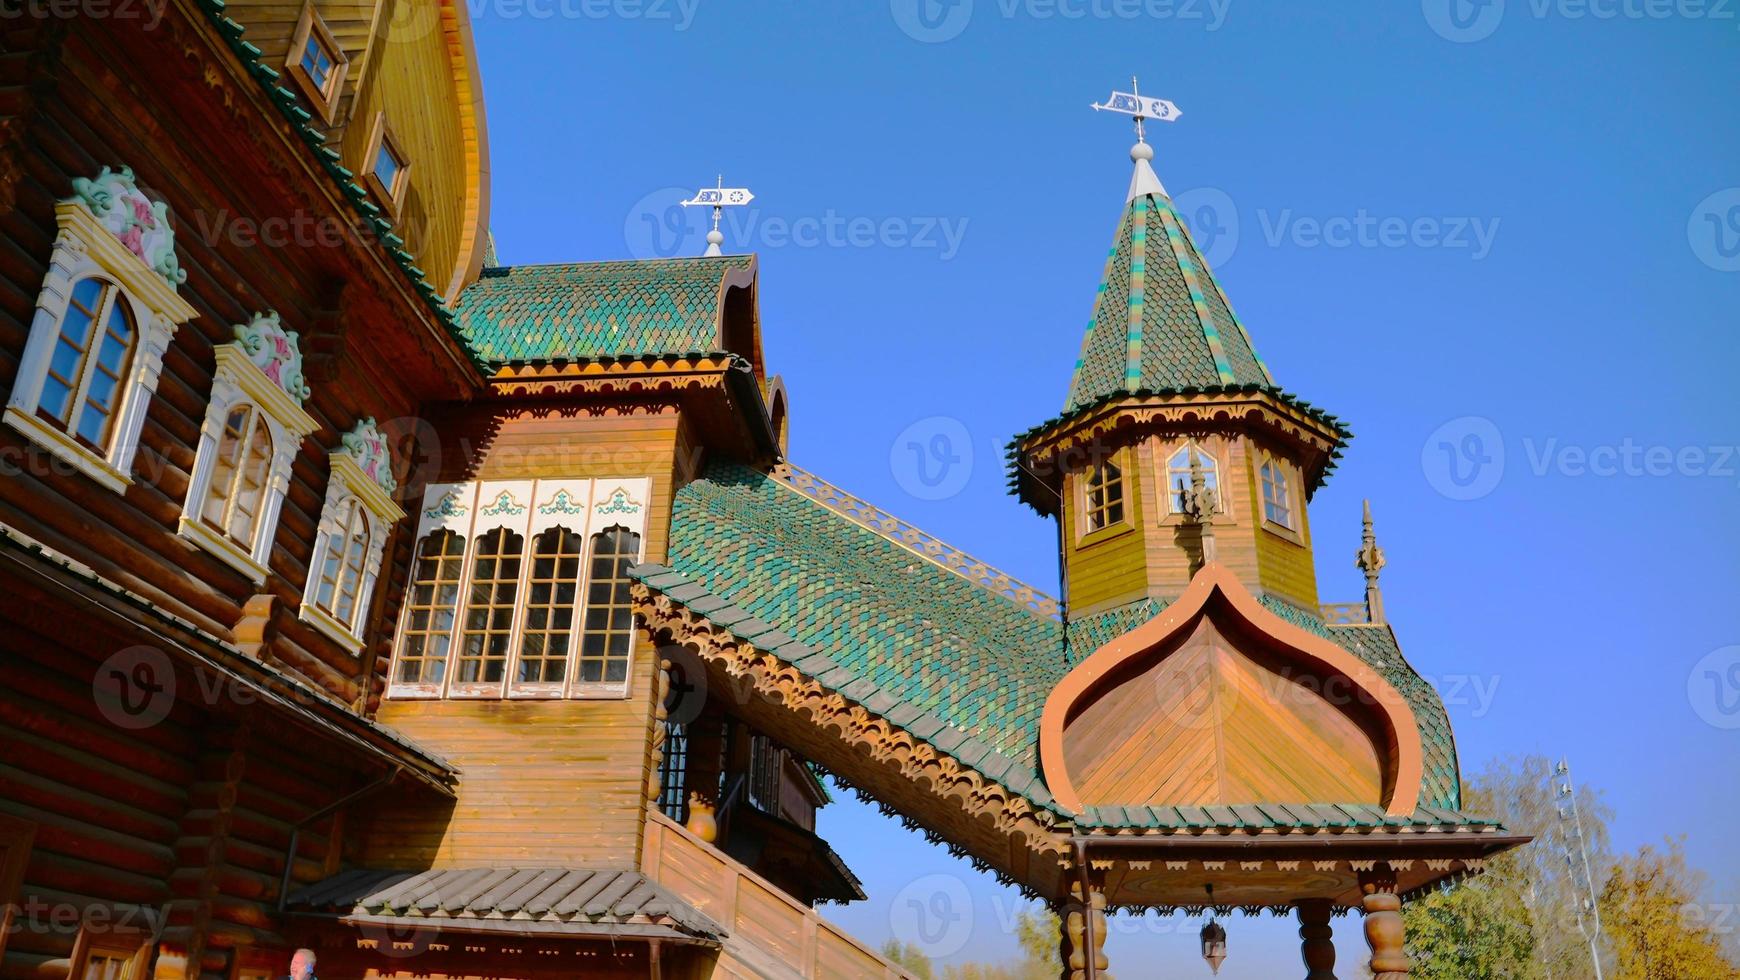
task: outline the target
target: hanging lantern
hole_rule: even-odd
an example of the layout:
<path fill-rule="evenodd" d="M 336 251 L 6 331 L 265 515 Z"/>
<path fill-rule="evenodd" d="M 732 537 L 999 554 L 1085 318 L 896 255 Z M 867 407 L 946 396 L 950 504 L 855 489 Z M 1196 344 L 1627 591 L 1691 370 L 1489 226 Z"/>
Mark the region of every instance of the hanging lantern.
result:
<path fill-rule="evenodd" d="M 1227 957 L 1227 947 L 1226 930 L 1214 919 L 1212 885 L 1207 885 L 1210 908 L 1210 921 L 1200 930 L 1201 956 L 1210 965 L 1212 973 L 1217 976 L 1220 967 Z"/>
<path fill-rule="evenodd" d="M 1221 965 L 1227 956 L 1226 930 L 1213 919 L 1202 928 L 1200 933 L 1202 956 L 1209 964 L 1213 973 L 1217 975 Z"/>

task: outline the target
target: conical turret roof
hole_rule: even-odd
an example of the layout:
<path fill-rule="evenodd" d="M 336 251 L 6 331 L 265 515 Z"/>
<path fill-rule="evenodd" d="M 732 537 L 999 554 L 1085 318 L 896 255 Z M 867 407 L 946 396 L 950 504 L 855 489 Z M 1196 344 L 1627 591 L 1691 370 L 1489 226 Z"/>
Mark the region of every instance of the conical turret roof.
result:
<path fill-rule="evenodd" d="M 1136 165 L 1129 195 L 1096 297 L 1064 409 L 1066 413 L 1120 394 L 1249 386 L 1270 387 L 1275 384 L 1225 294 L 1207 266 L 1176 209 L 1149 163 L 1153 149 L 1141 142 L 1131 151 Z"/>

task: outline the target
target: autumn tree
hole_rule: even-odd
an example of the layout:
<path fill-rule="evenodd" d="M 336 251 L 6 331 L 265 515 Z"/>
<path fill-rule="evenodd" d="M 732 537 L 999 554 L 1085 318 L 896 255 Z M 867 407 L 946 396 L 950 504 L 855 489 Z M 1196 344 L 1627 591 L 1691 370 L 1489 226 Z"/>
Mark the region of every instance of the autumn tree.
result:
<path fill-rule="evenodd" d="M 1725 954 L 1711 918 L 1697 901 L 1705 885 L 1704 876 L 1688 867 L 1681 839 L 1673 838 L 1661 850 L 1647 846 L 1617 862 L 1600 896 L 1605 928 L 1610 940 L 1617 976 L 1626 980 L 1737 980 L 1740 971 Z"/>

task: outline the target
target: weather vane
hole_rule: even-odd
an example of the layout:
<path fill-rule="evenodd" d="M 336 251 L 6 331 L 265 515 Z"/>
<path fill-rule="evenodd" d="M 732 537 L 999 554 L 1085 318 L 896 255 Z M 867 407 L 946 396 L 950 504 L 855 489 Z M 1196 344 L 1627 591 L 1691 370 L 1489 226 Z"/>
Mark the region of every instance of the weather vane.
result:
<path fill-rule="evenodd" d="M 1112 111 L 1134 117 L 1138 142 L 1145 142 L 1144 121 L 1150 119 L 1168 122 L 1175 121 L 1182 113 L 1173 102 L 1162 99 L 1147 98 L 1140 95 L 1136 78 L 1132 75 L 1132 89 L 1129 93 L 1114 91 L 1105 104 L 1093 103 L 1091 107 L 1098 111 Z"/>
<path fill-rule="evenodd" d="M 703 255 L 707 257 L 716 257 L 722 254 L 720 247 L 723 241 L 723 235 L 719 229 L 723 207 L 748 205 L 755 197 L 747 188 L 724 188 L 720 174 L 715 188 L 698 190 L 693 199 L 680 202 L 683 206 L 712 206 L 712 227 L 707 236 L 708 246 Z"/>

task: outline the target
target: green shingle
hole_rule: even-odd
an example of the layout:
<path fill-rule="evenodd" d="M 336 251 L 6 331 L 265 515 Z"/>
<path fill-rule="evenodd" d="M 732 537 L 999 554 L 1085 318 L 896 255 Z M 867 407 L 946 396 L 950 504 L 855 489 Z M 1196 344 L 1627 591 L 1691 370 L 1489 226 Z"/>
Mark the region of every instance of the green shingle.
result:
<path fill-rule="evenodd" d="M 1045 697 L 1067 670 L 1062 653 L 1060 624 L 930 561 L 755 470 L 721 465 L 674 496 L 668 566 L 705 590 L 754 616 L 754 629 L 777 628 L 838 664 L 838 671 L 818 679 L 840 690 L 867 680 L 902 704 L 931 714 L 1030 771 L 1037 772 L 1037 729 Z M 744 622 L 731 628 L 743 637 Z"/>
<path fill-rule="evenodd" d="M 696 604 L 730 603 L 725 609 L 743 618 L 730 627 L 739 637 L 772 635 L 802 644 L 799 668 L 843 695 L 905 720 L 909 731 L 1039 803 L 1051 806 L 1038 766 L 1036 735 L 1046 698 L 1071 667 L 1102 645 L 1159 615 L 1166 603 L 1151 598 L 1071 623 L 1066 656 L 1062 625 L 930 561 L 757 470 L 722 464 L 675 493 L 668 566 L 639 566 L 633 574 L 671 597 L 690 596 Z M 1418 720 L 1426 760 L 1421 806 L 1453 813 L 1460 807 L 1460 781 L 1454 742 L 1439 695 L 1407 663 L 1387 626 L 1330 626 L 1296 606 L 1265 596 L 1261 601 L 1274 613 L 1343 647 L 1375 668 L 1406 697 Z M 1220 826 L 1285 822 L 1274 813 L 1291 813 L 1295 824 L 1365 825 L 1370 814 L 1344 806 L 1284 804 L 1249 800 L 1264 807 L 1184 808 L 1178 819 L 1189 825 Z"/>
<path fill-rule="evenodd" d="M 728 256 L 487 268 L 461 295 L 454 307 L 462 334 L 480 359 L 492 363 L 634 357 L 663 354 L 722 353 L 726 350 L 721 333 L 721 313 L 727 278 L 754 265 L 754 256 Z"/>
<path fill-rule="evenodd" d="M 1227 386 L 1272 387 L 1273 381 L 1223 292 L 1203 260 L 1169 199 L 1163 194 L 1139 194 L 1125 206 L 1096 298 L 1064 409 L 1068 413 L 1120 394 Z"/>

